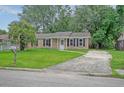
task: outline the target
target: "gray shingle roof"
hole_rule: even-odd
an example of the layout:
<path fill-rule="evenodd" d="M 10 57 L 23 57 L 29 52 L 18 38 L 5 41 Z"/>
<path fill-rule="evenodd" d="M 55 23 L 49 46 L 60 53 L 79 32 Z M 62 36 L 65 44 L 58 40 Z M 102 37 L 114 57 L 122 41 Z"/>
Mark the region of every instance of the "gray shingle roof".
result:
<path fill-rule="evenodd" d="M 120 37 L 119 37 L 118 41 L 123 40 L 124 40 L 124 32 L 122 32 Z"/>
<path fill-rule="evenodd" d="M 4 34 L 2 35 L 0 35 L 0 39 L 3 40 L 8 40 L 9 38 L 9 36 Z"/>
<path fill-rule="evenodd" d="M 80 37 L 84 37 L 91 38 L 91 36 L 89 32 L 72 32 L 74 33 L 70 32 L 58 32 L 54 33 L 44 33 L 36 34 L 37 39 L 38 38 L 42 38 L 40 39 L 45 38 L 70 38 L 68 37 L 72 38 L 70 37 L 76 37 L 74 38 L 78 37 L 76 38 Z"/>

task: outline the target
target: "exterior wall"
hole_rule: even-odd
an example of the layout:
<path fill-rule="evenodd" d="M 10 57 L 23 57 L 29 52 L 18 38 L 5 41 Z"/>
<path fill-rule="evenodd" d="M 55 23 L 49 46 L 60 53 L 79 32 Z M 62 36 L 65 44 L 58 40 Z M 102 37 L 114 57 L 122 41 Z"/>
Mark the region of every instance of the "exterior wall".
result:
<path fill-rule="evenodd" d="M 53 48 L 58 48 L 57 45 L 57 39 L 52 39 L 52 45 L 51 43 L 52 47 Z"/>
<path fill-rule="evenodd" d="M 88 49 L 89 47 L 89 39 L 87 38 L 85 38 L 85 48 Z"/>
<path fill-rule="evenodd" d="M 43 39 L 39 40 L 38 41 L 38 46 L 36 47 L 40 48 L 43 48 Z"/>
<path fill-rule="evenodd" d="M 67 39 L 64 39 L 64 44 L 66 50 L 67 48 Z"/>
<path fill-rule="evenodd" d="M 67 39 L 65 38 L 65 39 L 63 39 L 64 40 L 64 49 L 81 49 L 81 48 L 85 48 L 88 49 L 90 45 L 90 39 L 89 38 L 85 38 L 85 44 L 84 44 L 85 46 L 83 46 L 83 44 L 84 43 L 83 40 L 82 40 L 82 46 L 79 45 L 79 46 L 74 46 L 72 45 L 72 46 L 70 46 L 70 43 L 69 43 L 69 46 L 67 46 Z M 60 48 L 60 44 L 61 44 L 61 39 L 58 38 L 53 38 L 51 39 L 51 47 L 48 48 L 56 48 L 56 49 L 59 49 Z M 37 48 L 46 48 L 43 46 L 43 39 L 38 40 L 38 45 Z M 31 43 L 28 44 L 27 46 L 28 48 L 32 48 Z M 74 41 L 77 42 L 77 41 Z M 83 39 L 83 38 L 82 39 Z M 69 42 L 70 42 L 70 41 Z M 79 42 L 79 41 L 78 42 Z"/>

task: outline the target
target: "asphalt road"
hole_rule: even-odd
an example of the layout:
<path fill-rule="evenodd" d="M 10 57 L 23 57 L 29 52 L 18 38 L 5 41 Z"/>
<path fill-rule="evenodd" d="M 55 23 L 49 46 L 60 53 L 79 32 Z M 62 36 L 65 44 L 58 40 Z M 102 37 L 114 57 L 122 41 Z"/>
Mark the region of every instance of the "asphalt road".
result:
<path fill-rule="evenodd" d="M 123 86 L 124 88 L 124 79 L 111 78 L 105 77 L 101 77 L 87 76 L 83 76 L 70 73 L 71 74 L 67 73 L 59 73 L 43 72 L 36 72 L 20 71 L 3 70 L 0 70 L 0 86 L 3 87 L 101 87 L 99 86 L 104 87 L 108 87 L 106 86 L 112 87 L 116 86 L 117 87 Z"/>

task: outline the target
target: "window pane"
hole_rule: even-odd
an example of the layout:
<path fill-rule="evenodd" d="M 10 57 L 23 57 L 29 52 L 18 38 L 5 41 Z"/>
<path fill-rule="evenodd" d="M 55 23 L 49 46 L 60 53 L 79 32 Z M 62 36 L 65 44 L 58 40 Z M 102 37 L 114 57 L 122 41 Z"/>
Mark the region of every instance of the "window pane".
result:
<path fill-rule="evenodd" d="M 75 45 L 75 37 L 74 39 L 74 47 Z"/>
<path fill-rule="evenodd" d="M 43 39 L 43 46 L 45 46 L 45 39 Z"/>
<path fill-rule="evenodd" d="M 51 39 L 49 39 L 49 48 L 51 45 Z"/>
<path fill-rule="evenodd" d="M 71 38 L 70 40 L 70 44 L 72 47 L 73 43 L 73 40 Z"/>
<path fill-rule="evenodd" d="M 83 38 L 83 45 L 85 48 L 85 38 Z"/>
<path fill-rule="evenodd" d="M 82 39 L 80 39 L 80 46 L 82 46 Z"/>
<path fill-rule="evenodd" d="M 78 46 L 78 38 L 77 40 L 77 48 Z"/>
<path fill-rule="evenodd" d="M 67 39 L 67 45 L 69 48 L 69 39 Z"/>

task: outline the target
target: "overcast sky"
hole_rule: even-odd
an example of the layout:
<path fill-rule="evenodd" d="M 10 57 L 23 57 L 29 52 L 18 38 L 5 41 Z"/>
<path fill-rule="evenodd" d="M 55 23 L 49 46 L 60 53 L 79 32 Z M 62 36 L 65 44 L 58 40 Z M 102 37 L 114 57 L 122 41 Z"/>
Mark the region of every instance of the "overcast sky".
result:
<path fill-rule="evenodd" d="M 18 5 L 20 6 L 16 5 L 0 5 L 0 29 L 4 29 L 7 30 L 8 26 L 8 24 L 15 20 L 19 20 L 18 13 L 21 13 L 22 11 L 22 6 Z"/>

